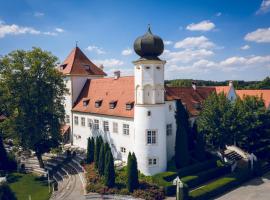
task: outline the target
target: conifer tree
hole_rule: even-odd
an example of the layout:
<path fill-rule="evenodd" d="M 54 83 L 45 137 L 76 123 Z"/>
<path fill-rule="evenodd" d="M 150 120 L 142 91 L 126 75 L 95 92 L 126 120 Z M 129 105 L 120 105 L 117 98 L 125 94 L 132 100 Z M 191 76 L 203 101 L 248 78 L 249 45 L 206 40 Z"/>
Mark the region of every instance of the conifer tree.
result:
<path fill-rule="evenodd" d="M 100 150 L 99 156 L 98 167 L 98 171 L 100 175 L 104 175 L 105 160 L 104 144 L 102 144 Z"/>
<path fill-rule="evenodd" d="M 175 163 L 177 168 L 183 167 L 189 164 L 189 157 L 188 144 L 188 135 L 190 127 L 189 124 L 188 118 L 188 114 L 186 110 L 180 100 L 176 101 L 176 111 L 175 115 L 177 128 L 176 130 L 175 149 Z"/>
<path fill-rule="evenodd" d="M 86 159 L 86 163 L 89 164 L 91 163 L 91 138 L 89 137 L 87 141 L 87 150 Z"/>
<path fill-rule="evenodd" d="M 134 153 L 133 154 L 129 153 L 128 157 L 127 172 L 127 178 L 128 176 L 127 184 L 127 188 L 129 192 L 133 192 L 138 186 L 138 175 L 137 162 L 136 157 Z"/>
<path fill-rule="evenodd" d="M 133 166 L 132 171 L 134 175 L 133 186 L 135 190 L 137 188 L 139 184 L 138 175 L 138 169 L 136 156 L 134 152 L 133 151 L 132 158 L 133 162 Z"/>
<path fill-rule="evenodd" d="M 93 137 L 91 138 L 91 142 L 90 155 L 91 155 L 90 158 L 90 162 L 91 164 L 94 160 L 94 156 L 95 146 L 95 141 Z"/>
<path fill-rule="evenodd" d="M 112 187 L 115 185 L 115 175 L 114 162 L 112 154 L 110 151 L 107 151 L 106 155 L 105 164 L 105 185 L 111 188 Z"/>
<path fill-rule="evenodd" d="M 109 144 L 106 142 L 105 142 L 104 146 L 104 150 L 105 156 L 108 151 L 111 152 L 111 150 Z"/>
<path fill-rule="evenodd" d="M 196 139 L 195 144 L 195 148 L 194 150 L 195 156 L 199 161 L 203 161 L 205 158 L 205 144 L 203 136 L 203 133 L 198 133 L 197 129 L 197 125 L 198 124 L 194 123 L 192 130 L 194 133 L 194 135 Z"/>
<path fill-rule="evenodd" d="M 3 171 L 8 170 L 8 165 L 9 161 L 7 153 L 3 143 L 2 137 L 0 134 L 0 171 L 3 170 Z"/>
<path fill-rule="evenodd" d="M 95 150 L 94 155 L 94 159 L 96 170 L 98 168 L 99 162 L 99 155 L 101 144 L 101 142 L 100 137 L 97 137 L 96 139 Z"/>

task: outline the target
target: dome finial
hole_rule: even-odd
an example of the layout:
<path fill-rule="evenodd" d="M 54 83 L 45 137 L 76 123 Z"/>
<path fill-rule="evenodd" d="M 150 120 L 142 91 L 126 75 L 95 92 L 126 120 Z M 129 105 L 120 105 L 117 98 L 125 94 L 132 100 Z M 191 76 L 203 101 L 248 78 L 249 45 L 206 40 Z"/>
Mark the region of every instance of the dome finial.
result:
<path fill-rule="evenodd" d="M 148 33 L 152 34 L 151 29 L 151 25 L 149 23 L 148 25 Z"/>

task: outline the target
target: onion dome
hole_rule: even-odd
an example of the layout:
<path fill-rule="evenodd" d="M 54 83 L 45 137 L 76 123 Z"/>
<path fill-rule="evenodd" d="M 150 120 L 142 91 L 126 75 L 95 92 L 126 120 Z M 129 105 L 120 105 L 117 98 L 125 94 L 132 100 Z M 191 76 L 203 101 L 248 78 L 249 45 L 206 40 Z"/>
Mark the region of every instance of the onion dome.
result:
<path fill-rule="evenodd" d="M 159 36 L 153 35 L 149 25 L 148 30 L 144 35 L 137 38 L 134 43 L 134 49 L 137 55 L 138 54 L 141 58 L 148 59 L 159 59 L 158 56 L 160 56 L 163 52 L 164 48 L 164 44 L 162 39 Z"/>

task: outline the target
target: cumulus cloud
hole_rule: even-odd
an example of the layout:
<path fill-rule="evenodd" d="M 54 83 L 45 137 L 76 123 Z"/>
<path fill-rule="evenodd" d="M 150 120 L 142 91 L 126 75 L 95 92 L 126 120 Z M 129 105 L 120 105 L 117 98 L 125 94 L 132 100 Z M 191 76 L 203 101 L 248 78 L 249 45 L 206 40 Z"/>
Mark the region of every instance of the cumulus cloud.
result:
<path fill-rule="evenodd" d="M 133 51 L 131 50 L 133 49 L 128 48 L 126 49 L 125 49 L 120 53 L 125 56 L 131 55 Z"/>
<path fill-rule="evenodd" d="M 99 60 L 94 60 L 94 64 L 95 63 L 98 65 L 102 65 L 106 68 L 107 67 L 111 67 L 109 68 L 114 67 L 118 67 L 123 65 L 124 63 L 123 61 L 113 58 L 109 59 Z"/>
<path fill-rule="evenodd" d="M 45 14 L 41 12 L 35 12 L 34 15 L 36 17 L 43 17 Z"/>
<path fill-rule="evenodd" d="M 270 11 L 270 0 L 262 0 L 262 2 L 259 9 L 256 13 L 257 14 L 262 14 L 266 13 Z"/>
<path fill-rule="evenodd" d="M 91 52 L 94 52 L 99 55 L 101 54 L 105 54 L 106 52 L 100 47 L 98 47 L 94 45 L 91 45 L 89 46 L 85 49 Z"/>
<path fill-rule="evenodd" d="M 188 37 L 183 40 L 176 42 L 174 46 L 176 48 L 192 49 L 197 48 L 202 48 L 207 49 L 215 47 L 215 44 L 208 39 L 208 38 L 204 36 L 200 36 L 198 37 Z"/>
<path fill-rule="evenodd" d="M 242 50 L 246 50 L 250 49 L 250 46 L 249 45 L 245 45 L 239 48 Z"/>
<path fill-rule="evenodd" d="M 247 34 L 244 39 L 248 41 L 251 41 L 259 43 L 269 43 L 270 41 L 270 27 L 268 28 L 261 28 Z"/>
<path fill-rule="evenodd" d="M 170 45 L 174 42 L 167 40 L 165 40 L 164 43 L 166 45 Z"/>
<path fill-rule="evenodd" d="M 192 23 L 187 26 L 186 29 L 192 31 L 209 31 L 215 28 L 215 24 L 209 20 L 205 20 L 203 21 L 202 21 L 198 23 Z"/>

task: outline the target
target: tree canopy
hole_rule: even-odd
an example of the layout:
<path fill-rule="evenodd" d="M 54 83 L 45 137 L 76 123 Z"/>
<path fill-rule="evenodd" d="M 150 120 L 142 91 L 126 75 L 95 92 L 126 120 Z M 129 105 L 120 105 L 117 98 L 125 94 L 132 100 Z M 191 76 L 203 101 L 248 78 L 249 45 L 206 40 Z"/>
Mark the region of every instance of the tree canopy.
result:
<path fill-rule="evenodd" d="M 4 128 L 6 134 L 15 139 L 16 139 L 17 143 L 25 149 L 30 149 L 35 151 L 41 167 L 43 167 L 43 163 L 41 155 L 45 152 L 49 151 L 49 149 L 58 145 L 60 141 L 60 127 L 64 117 L 64 95 L 67 91 L 60 72 L 56 68 L 58 59 L 50 53 L 42 50 L 39 48 L 34 48 L 29 51 L 18 50 L 12 52 L 7 55 L 0 58 L 0 86 L 1 90 L 0 99 L 1 104 L 0 111 L 9 118 L 1 124 Z"/>

